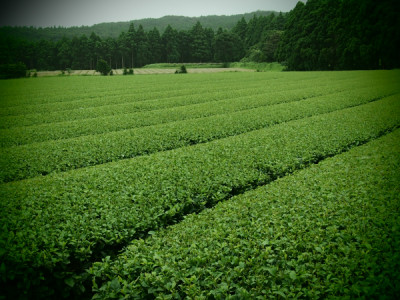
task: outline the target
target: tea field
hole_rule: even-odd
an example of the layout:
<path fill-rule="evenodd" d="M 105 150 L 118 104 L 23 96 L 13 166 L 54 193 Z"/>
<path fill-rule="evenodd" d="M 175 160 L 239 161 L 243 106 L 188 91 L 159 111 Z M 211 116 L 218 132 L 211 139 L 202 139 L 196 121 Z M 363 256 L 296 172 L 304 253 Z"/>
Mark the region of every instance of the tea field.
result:
<path fill-rule="evenodd" d="M 0 299 L 235 299 L 393 298 L 400 292 L 400 70 L 387 71 L 224 73 L 174 75 L 116 76 L 112 77 L 90 76 L 43 77 L 0 81 Z"/>

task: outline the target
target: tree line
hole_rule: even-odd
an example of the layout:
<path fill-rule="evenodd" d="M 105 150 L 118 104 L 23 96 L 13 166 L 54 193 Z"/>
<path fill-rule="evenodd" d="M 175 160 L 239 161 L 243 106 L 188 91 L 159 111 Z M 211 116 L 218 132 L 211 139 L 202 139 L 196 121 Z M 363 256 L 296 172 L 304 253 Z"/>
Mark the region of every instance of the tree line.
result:
<path fill-rule="evenodd" d="M 244 17 L 239 21 L 232 30 L 224 30 L 220 27 L 216 32 L 210 28 L 204 28 L 199 21 L 189 30 L 177 30 L 168 25 L 162 35 L 156 27 L 146 32 L 141 24 L 136 28 L 132 22 L 127 31 L 122 33 L 116 38 L 109 37 L 103 38 L 93 32 L 89 36 L 83 35 L 70 38 L 64 37 L 58 41 L 41 40 L 37 41 L 29 41 L 8 36 L 3 38 L 0 42 L 0 64 L 7 64 L 21 62 L 25 64 L 28 69 L 49 70 L 80 69 L 95 69 L 99 59 L 105 60 L 113 69 L 141 67 L 147 64 L 156 63 L 223 62 L 237 61 L 245 57 L 247 52 L 256 52 L 260 59 L 271 59 L 271 51 L 261 43 L 276 32 L 282 32 L 286 21 L 284 13 L 265 16 L 259 16 L 255 15 L 247 22 Z"/>
<path fill-rule="evenodd" d="M 65 37 L 57 41 L 44 40 L 32 41 L 0 35 L 0 65 L 22 63 L 29 69 L 47 70 L 82 69 L 95 69 L 99 60 L 105 60 L 112 69 L 141 67 L 147 64 L 156 63 L 224 62 L 243 61 L 266 62 L 279 61 L 289 70 L 335 70 L 358 69 L 387 69 L 400 67 L 400 34 L 399 2 L 395 0 L 309 0 L 305 3 L 299 2 L 293 10 L 286 14 L 255 15 L 247 21 L 243 16 L 231 30 L 204 28 L 199 21 L 190 30 L 178 30 L 169 25 L 162 33 L 156 28 L 146 31 L 141 25 L 135 26 L 132 22 L 127 30 L 115 38 L 111 37 L 102 38 L 94 33 L 69 38 Z"/>
<path fill-rule="evenodd" d="M 256 11 L 254 12 L 228 16 L 204 16 L 196 17 L 174 16 L 165 16 L 157 19 L 150 18 L 128 21 L 114 22 L 110 22 L 95 24 L 91 26 L 80 26 L 64 27 L 60 26 L 46 27 L 8 26 L 0 27 L 0 35 L 4 35 L 17 37 L 31 41 L 38 41 L 42 39 L 54 41 L 58 41 L 64 36 L 68 38 L 85 35 L 89 36 L 93 32 L 103 38 L 112 37 L 117 38 L 122 31 L 126 31 L 132 22 L 137 27 L 141 24 L 146 32 L 156 27 L 160 33 L 164 32 L 167 26 L 170 25 L 179 31 L 184 30 L 189 30 L 199 21 L 205 28 L 211 28 L 216 32 L 220 27 L 224 29 L 231 30 L 243 16 L 248 22 L 254 15 L 261 16 L 266 16 L 277 12 L 269 11 Z"/>
<path fill-rule="evenodd" d="M 285 62 L 289 70 L 335 70 L 358 69 L 387 69 L 400 67 L 400 32 L 400 2 L 396 0 L 308 0 L 306 4 L 298 2 L 295 8 L 288 14 L 285 29 L 285 33 L 282 37 L 276 56 L 279 61 Z"/>

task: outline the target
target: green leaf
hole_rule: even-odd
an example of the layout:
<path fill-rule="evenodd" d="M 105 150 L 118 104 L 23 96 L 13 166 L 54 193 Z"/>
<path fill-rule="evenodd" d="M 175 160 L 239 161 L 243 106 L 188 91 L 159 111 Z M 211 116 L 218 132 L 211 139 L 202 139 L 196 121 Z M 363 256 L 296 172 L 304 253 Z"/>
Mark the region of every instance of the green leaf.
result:
<path fill-rule="evenodd" d="M 75 283 L 75 280 L 74 279 L 70 277 L 70 278 L 65 279 L 64 281 L 67 285 L 71 287 L 71 288 L 74 287 Z"/>
<path fill-rule="evenodd" d="M 281 291 L 274 291 L 274 295 L 275 294 L 282 296 L 284 298 L 286 298 L 286 295 Z"/>
<path fill-rule="evenodd" d="M 273 276 L 275 276 L 277 271 L 277 269 L 275 268 L 267 268 L 268 272 Z"/>
<path fill-rule="evenodd" d="M 294 282 L 297 278 L 297 276 L 295 271 L 291 271 L 289 272 L 289 276 Z"/>
<path fill-rule="evenodd" d="M 120 283 L 118 278 L 114 278 L 110 283 L 110 286 L 113 290 L 118 291 L 121 289 Z"/>

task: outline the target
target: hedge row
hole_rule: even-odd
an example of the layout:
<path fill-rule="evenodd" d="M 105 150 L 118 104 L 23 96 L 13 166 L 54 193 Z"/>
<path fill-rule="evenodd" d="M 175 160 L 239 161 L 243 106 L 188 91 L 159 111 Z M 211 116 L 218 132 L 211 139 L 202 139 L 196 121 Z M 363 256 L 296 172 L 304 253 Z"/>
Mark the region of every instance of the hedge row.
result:
<path fill-rule="evenodd" d="M 400 292 L 400 187 L 400 129 L 393 133 L 272 183 L 266 186 L 233 198 L 197 215 L 192 214 L 179 224 L 153 234 L 145 240 L 136 240 L 116 259 L 105 258 L 102 263 L 95 263 L 90 272 L 94 277 L 93 283 L 94 299 L 319 299 L 333 298 L 357 299 L 396 299 Z"/>
<path fill-rule="evenodd" d="M 208 143 L 155 154 L 84 169 L 0 185 L 0 196 L 0 248 L 4 250 L 0 252 L 2 278 L 1 288 L 8 286 L 8 290 L 48 296 L 55 288 L 67 295 L 71 289 L 76 292 L 83 288 L 80 282 L 88 276 L 84 271 L 92 262 L 112 253 L 133 239 L 143 237 L 157 229 L 181 220 L 185 215 L 202 210 L 234 195 L 264 184 L 330 156 L 340 153 L 394 129 L 400 125 L 400 103 L 398 95 L 356 107 L 299 120 Z"/>
<path fill-rule="evenodd" d="M 377 99 L 392 92 L 388 87 L 378 87 L 357 89 L 318 97 L 296 102 L 292 102 L 246 110 L 204 118 L 194 119 L 97 135 L 92 135 L 71 139 L 30 144 L 22 146 L 0 149 L 0 163 L 3 167 L 0 171 L 0 182 L 7 182 L 45 175 L 55 172 L 66 171 L 134 157 L 151 153 L 168 150 L 240 134 L 284 122 L 342 109 L 348 107 L 364 104 Z M 232 101 L 219 107 L 213 106 L 213 108 L 203 107 L 203 111 L 226 111 L 235 110 L 239 107 L 243 109 L 247 102 L 233 103 Z M 161 117 L 179 117 L 180 113 L 173 114 L 168 111 Z M 189 110 L 187 116 L 194 115 L 197 113 Z M 153 122 L 163 122 L 159 119 L 153 118 Z M 300 97 L 304 96 L 303 92 L 298 92 Z M 248 102 L 247 106 L 252 107 Z M 97 127 L 96 123 L 92 126 Z"/>
<path fill-rule="evenodd" d="M 190 90 L 193 90 L 193 82 L 183 80 L 171 82 L 171 79 L 166 77 L 140 78 L 108 79 L 91 78 L 78 76 L 68 76 L 64 77 L 56 77 L 38 78 L 33 81 L 29 80 L 9 81 L 7 85 L 0 83 L 1 90 L 0 95 L 6 98 L 1 102 L 1 107 L 15 108 L 16 110 L 6 111 L 1 113 L 6 115 L 10 114 L 18 114 L 24 111 L 24 106 L 28 106 L 39 109 L 36 111 L 41 112 L 40 108 L 47 105 L 50 110 L 54 104 L 59 104 L 61 108 L 65 104 L 65 109 L 77 108 L 88 105 L 106 105 L 109 103 L 102 98 L 98 99 L 92 95 L 102 95 L 106 98 L 118 101 L 114 104 L 126 102 L 130 100 L 139 101 L 148 97 L 154 97 L 190 95 Z M 211 89 L 216 85 L 226 82 L 232 82 L 236 86 L 240 86 L 240 80 L 233 78 L 220 78 L 209 79 L 203 78 L 200 80 Z M 132 87 L 140 90 L 140 93 L 131 94 L 131 98 L 118 98 L 132 91 Z M 255 80 L 255 78 L 242 78 L 244 86 Z M 22 83 L 26 87 L 26 91 L 18 89 Z M 28 90 L 31 97 L 25 97 Z M 43 91 L 51 91 L 48 95 Z M 25 111 L 30 112 L 26 107 Z M 53 89 L 56 85 L 57 89 Z"/>
<path fill-rule="evenodd" d="M 209 96 L 209 102 L 174 107 L 140 112 L 119 114 L 111 116 L 91 118 L 82 120 L 76 119 L 72 121 L 51 123 L 29 126 L 23 126 L 13 127 L 9 129 L 0 129 L 0 147 L 7 147 L 51 140 L 55 140 L 71 138 L 86 135 L 91 135 L 123 130 L 183 120 L 199 118 L 264 106 L 301 100 L 306 98 L 338 92 L 345 90 L 345 88 L 340 86 L 333 86 L 327 87 L 323 86 L 319 88 L 314 87 L 264 93 L 231 98 L 226 96 L 224 99 L 214 100 L 209 95 L 201 96 L 204 99 Z M 397 86 L 392 88 L 386 85 L 382 85 L 376 88 L 382 90 L 384 95 L 388 93 L 392 90 L 400 90 Z M 70 112 L 79 117 L 79 113 Z M 135 105 L 130 105 L 128 111 Z M 75 118 L 71 114 L 71 119 Z"/>
<path fill-rule="evenodd" d="M 146 93 L 140 88 L 131 87 L 122 95 L 114 97 L 106 96 L 100 93 L 93 92 L 91 95 L 92 99 L 85 105 L 79 101 L 59 102 L 40 105 L 35 104 L 12 107 L 6 107 L 1 110 L 7 115 L 0 117 L 0 128 L 5 129 L 15 127 L 29 126 L 59 122 L 81 121 L 87 119 L 93 119 L 106 116 L 113 117 L 123 114 L 135 113 L 150 110 L 156 110 L 181 106 L 186 106 L 194 104 L 207 103 L 211 104 L 221 100 L 233 99 L 239 97 L 244 97 L 262 95 L 265 97 L 269 93 L 279 92 L 283 90 L 288 91 L 303 88 L 316 88 L 314 81 L 310 80 L 301 80 L 294 82 L 279 82 L 272 85 L 266 85 L 262 80 L 255 83 L 248 83 L 244 86 L 240 85 L 236 86 L 227 84 L 218 86 L 211 88 L 207 86 L 203 88 L 203 81 L 198 82 L 189 90 L 180 94 L 171 90 L 172 95 L 166 91 L 162 94 L 158 95 L 154 92 Z M 334 85 L 331 79 L 327 78 L 320 80 L 319 84 L 320 88 Z M 361 78 L 358 77 L 348 82 L 349 86 L 365 85 Z M 341 77 L 335 81 L 335 87 L 343 83 L 344 79 Z M 82 97 L 72 91 L 76 98 Z M 113 103 L 117 99 L 123 103 Z M 226 90 L 226 85 L 230 87 L 229 91 Z M 115 86 L 108 87 L 112 90 Z M 48 97 L 47 92 L 43 97 Z"/>
<path fill-rule="evenodd" d="M 287 74 L 274 73 L 235 73 L 213 74 L 193 74 L 185 78 L 172 78 L 168 76 L 146 76 L 131 77 L 102 79 L 98 77 L 93 78 L 77 76 L 38 78 L 34 80 L 13 80 L 5 82 L 0 82 L 0 97 L 2 98 L 0 115 L 15 115 L 33 112 L 40 113 L 57 110 L 75 109 L 114 104 L 120 104 L 139 101 L 157 99 L 164 99 L 203 93 L 221 91 L 222 87 L 229 86 L 231 90 L 241 90 L 265 85 L 266 81 L 270 83 L 267 88 L 273 88 L 286 84 L 299 83 L 303 85 L 307 85 L 314 81 L 323 82 L 327 80 L 333 82 L 359 79 L 366 81 L 385 78 L 390 79 L 389 74 L 375 71 L 370 73 L 362 72 L 343 72 L 334 74 L 318 72 L 312 74 L 300 73 Z M 28 91 L 30 97 L 25 97 Z M 23 83 L 24 89 L 19 88 Z"/>
<path fill-rule="evenodd" d="M 214 86 L 198 86 L 195 90 L 193 86 L 186 88 L 179 88 L 172 90 L 155 90 L 156 88 L 151 89 L 139 87 L 132 89 L 131 85 L 129 89 L 124 89 L 117 91 L 110 92 L 102 91 L 92 91 L 87 95 L 76 94 L 76 91 L 72 90 L 68 92 L 68 101 L 62 101 L 61 95 L 59 99 L 55 99 L 46 103 L 41 103 L 34 98 L 30 103 L 19 105 L 15 105 L 19 102 L 13 103 L 2 110 L 2 116 L 17 116 L 27 114 L 45 114 L 50 111 L 53 112 L 59 112 L 71 110 L 94 109 L 98 109 L 98 113 L 102 113 L 107 116 L 107 111 L 103 111 L 102 107 L 116 107 L 133 103 L 146 105 L 145 101 L 160 100 L 168 101 L 173 98 L 181 98 L 201 95 L 205 93 L 209 93 L 218 95 L 221 91 L 220 87 Z M 237 84 L 233 90 L 238 93 L 248 89 L 260 87 L 260 83 L 249 83 L 245 86 L 239 85 L 239 83 L 233 82 Z M 110 88 L 113 88 L 112 81 Z M 133 89 L 135 93 L 131 93 Z M 50 95 L 46 95 L 48 98 Z"/>

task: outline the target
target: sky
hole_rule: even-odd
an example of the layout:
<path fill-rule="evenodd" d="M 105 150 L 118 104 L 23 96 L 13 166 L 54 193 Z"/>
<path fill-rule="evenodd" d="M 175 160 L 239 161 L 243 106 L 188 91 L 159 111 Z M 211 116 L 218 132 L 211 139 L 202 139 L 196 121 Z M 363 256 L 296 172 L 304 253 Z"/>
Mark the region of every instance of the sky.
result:
<path fill-rule="evenodd" d="M 60 26 L 67 27 L 84 25 L 89 26 L 100 23 L 109 22 L 129 21 L 146 18 L 158 18 L 167 15 L 174 15 L 194 17 L 195 16 L 218 15 L 229 15 L 246 13 L 258 10 L 267 10 L 287 12 L 294 8 L 298 0 L 203 0 L 199 1 L 189 0 L 94 0 L 2 0 L 0 6 L 0 26 L 24 26 L 45 27 Z"/>

